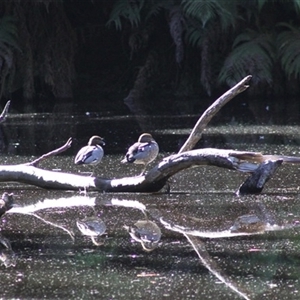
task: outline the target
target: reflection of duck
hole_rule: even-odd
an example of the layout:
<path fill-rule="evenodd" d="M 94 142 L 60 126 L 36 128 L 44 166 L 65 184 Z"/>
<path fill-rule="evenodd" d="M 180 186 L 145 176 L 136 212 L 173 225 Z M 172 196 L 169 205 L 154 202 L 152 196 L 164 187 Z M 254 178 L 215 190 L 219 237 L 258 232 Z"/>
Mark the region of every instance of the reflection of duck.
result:
<path fill-rule="evenodd" d="M 126 154 L 124 159 L 120 162 L 124 163 L 128 163 L 143 164 L 144 166 L 143 171 L 142 169 L 141 175 L 143 175 L 145 171 L 147 165 L 153 161 L 157 156 L 159 152 L 159 147 L 157 143 L 153 138 L 151 134 L 147 133 L 143 133 L 139 138 L 137 142 L 132 145 L 128 150 Z"/>
<path fill-rule="evenodd" d="M 80 149 L 75 158 L 74 163 L 79 165 L 81 164 L 94 165 L 94 167 L 102 160 L 104 153 L 104 152 L 101 146 L 105 145 L 104 139 L 99 136 L 92 136 L 89 140 L 87 145 Z"/>
<path fill-rule="evenodd" d="M 7 267 L 14 266 L 16 265 L 16 261 L 17 259 L 15 254 L 12 249 L 11 245 L 8 239 L 7 239 L 2 236 L 0 236 L 0 243 L 5 247 L 0 249 L 0 261 L 2 261 L 6 268 Z"/>
<path fill-rule="evenodd" d="M 96 237 L 104 234 L 106 230 L 106 226 L 104 222 L 100 218 L 94 217 L 89 217 L 91 218 L 86 218 L 82 220 L 77 220 L 76 223 L 78 228 L 81 232 L 83 235 L 90 236 L 93 243 L 98 246 L 102 245 L 104 243 L 100 242 L 100 243 L 95 240 Z"/>
<path fill-rule="evenodd" d="M 161 231 L 160 229 L 154 222 L 146 220 L 138 220 L 132 227 L 128 226 L 124 226 L 124 227 L 128 232 L 132 238 L 136 241 L 140 242 L 142 246 L 145 251 L 149 252 L 153 250 L 158 246 L 158 242 L 160 241 L 161 237 Z"/>
<path fill-rule="evenodd" d="M 14 199 L 13 198 L 13 194 L 9 194 L 6 192 L 4 192 L 0 200 L 0 217 L 6 212 L 12 208 L 13 206 Z"/>
<path fill-rule="evenodd" d="M 255 233 L 264 232 L 266 228 L 267 224 L 267 223 L 260 219 L 257 215 L 250 214 L 248 215 L 243 215 L 237 218 L 232 226 L 230 227 L 230 231 L 233 233 L 241 232 L 248 233 Z"/>

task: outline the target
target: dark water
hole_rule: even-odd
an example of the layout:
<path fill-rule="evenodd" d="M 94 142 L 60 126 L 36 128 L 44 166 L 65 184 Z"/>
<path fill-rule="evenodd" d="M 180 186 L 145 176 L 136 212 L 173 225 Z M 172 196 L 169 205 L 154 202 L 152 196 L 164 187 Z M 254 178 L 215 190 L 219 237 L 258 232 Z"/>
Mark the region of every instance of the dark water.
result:
<path fill-rule="evenodd" d="M 300 299 L 300 240 L 299 167 L 295 165 L 283 165 L 265 187 L 261 195 L 238 197 L 235 192 L 248 175 L 212 167 L 195 168 L 176 174 L 170 181 L 170 193 L 140 194 L 92 193 L 48 191 L 15 183 L 1 183 L 1 190 L 14 193 L 15 207 L 0 219 L 2 241 L 0 257 L 2 261 L 0 268 L 1 299 L 232 299 Z M 81 119 L 67 120 L 66 116 L 59 119 L 59 125 L 54 124 L 51 116 L 36 116 L 32 118 L 21 117 L 9 120 L 2 130 L 4 138 L 1 164 L 23 163 L 34 158 L 30 156 L 49 151 L 65 142 L 70 136 L 74 136 L 74 146 L 64 155 L 49 159 L 41 164 L 42 168 L 72 172 L 85 171 L 73 165 L 73 155 L 87 140 L 91 134 L 104 131 L 107 144 L 103 161 L 97 170 L 97 174 L 112 178 L 139 174 L 140 168 L 133 166 L 125 166 L 119 163 L 129 143 L 135 140 L 141 131 L 133 119 L 106 120 L 94 118 L 89 125 Z M 201 143 L 205 146 L 260 151 L 269 154 L 280 154 L 300 156 L 298 147 L 300 132 L 298 126 L 249 126 L 229 125 L 208 128 Z M 195 117 L 184 118 L 184 127 L 179 121 L 156 119 L 157 128 L 152 130 L 161 147 L 161 154 L 157 161 L 171 152 L 176 152 L 188 133 L 188 128 L 193 126 Z M 92 219 L 105 223 L 105 233 L 94 238 L 103 245 L 96 246 L 90 236 L 82 234 L 76 222 Z M 246 227 L 236 231 L 230 229 L 238 217 L 248 215 Z M 142 232 L 142 238 L 135 240 L 124 226 L 135 229 L 136 236 Z M 141 228 L 134 228 L 138 224 L 143 224 Z M 145 224 L 151 224 L 151 231 Z"/>

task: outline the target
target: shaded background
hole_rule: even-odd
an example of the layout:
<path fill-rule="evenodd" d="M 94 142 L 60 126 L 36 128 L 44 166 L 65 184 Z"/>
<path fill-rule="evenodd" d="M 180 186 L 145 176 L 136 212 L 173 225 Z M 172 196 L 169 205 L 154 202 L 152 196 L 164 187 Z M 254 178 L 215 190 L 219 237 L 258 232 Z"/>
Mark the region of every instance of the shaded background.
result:
<path fill-rule="evenodd" d="M 241 100 L 235 100 L 227 106 L 222 115 L 222 120 L 255 123 L 294 124 L 299 122 L 300 27 L 300 2 L 296 0 L 285 1 L 259 0 L 110 0 L 35 0 L 17 1 L 1 0 L 0 5 L 0 65 L 2 106 L 8 98 L 13 100 L 13 109 L 17 112 L 84 112 L 89 111 L 113 115 L 128 114 L 188 114 L 201 112 L 214 100 L 231 86 L 249 74 L 253 75 L 251 87 Z"/>

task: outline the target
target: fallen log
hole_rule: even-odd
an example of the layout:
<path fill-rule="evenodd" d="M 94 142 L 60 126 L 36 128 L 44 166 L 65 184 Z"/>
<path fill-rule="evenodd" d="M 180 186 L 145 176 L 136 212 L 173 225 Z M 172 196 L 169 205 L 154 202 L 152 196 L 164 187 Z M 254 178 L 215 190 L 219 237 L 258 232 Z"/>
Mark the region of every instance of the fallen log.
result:
<path fill-rule="evenodd" d="M 111 179 L 73 174 L 62 172 L 46 170 L 37 167 L 41 161 L 63 152 L 71 147 L 72 141 L 71 137 L 62 147 L 43 155 L 34 161 L 18 165 L 4 165 L 0 166 L 0 182 L 7 182 L 11 181 L 16 182 L 23 183 L 46 189 L 81 190 L 79 189 L 107 192 L 159 192 L 167 183 L 169 178 L 182 170 L 197 166 L 210 165 L 244 172 L 253 173 L 239 189 L 238 194 L 261 193 L 265 183 L 269 180 L 281 163 L 300 163 L 300 157 L 277 156 L 271 155 L 264 155 L 260 153 L 209 148 L 192 150 L 201 137 L 202 133 L 204 129 L 212 118 L 224 105 L 234 97 L 248 88 L 251 77 L 250 75 L 242 80 L 218 99 L 202 114 L 185 143 L 177 154 L 166 157 L 161 161 L 146 174 L 142 176 L 127 177 L 116 179 Z M 8 102 L 0 117 L 0 122 L 6 118 L 9 105 Z"/>
<path fill-rule="evenodd" d="M 116 179 L 108 179 L 99 177 L 87 176 L 55 171 L 46 170 L 36 167 L 36 160 L 34 166 L 30 163 L 15 165 L 4 165 L 0 166 L 0 182 L 8 182 L 12 181 L 36 186 L 42 188 L 49 189 L 78 190 L 82 189 L 106 192 L 157 192 L 164 187 L 170 177 L 182 170 L 197 166 L 209 165 L 238 171 L 251 173 L 257 170 L 262 162 L 266 161 L 270 161 L 271 155 L 264 156 L 261 153 L 209 148 L 193 150 L 169 156 L 165 158 L 148 172 L 146 175 L 141 176 L 127 177 Z M 290 161 L 290 157 L 286 157 L 286 162 L 300 163 L 300 157 L 293 157 L 293 161 Z M 278 156 L 274 156 L 276 162 Z M 284 161 L 285 157 L 280 157 Z"/>

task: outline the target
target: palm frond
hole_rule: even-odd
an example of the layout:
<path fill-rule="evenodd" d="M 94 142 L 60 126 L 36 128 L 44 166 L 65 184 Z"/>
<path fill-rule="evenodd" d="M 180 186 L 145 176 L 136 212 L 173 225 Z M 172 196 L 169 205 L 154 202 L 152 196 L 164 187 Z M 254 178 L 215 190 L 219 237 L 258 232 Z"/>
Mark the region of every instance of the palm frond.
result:
<path fill-rule="evenodd" d="M 279 24 L 287 29 L 283 31 L 278 35 L 277 40 L 279 58 L 281 63 L 282 68 L 288 77 L 288 78 L 295 77 L 300 78 L 300 28 L 297 28 L 285 23 Z"/>
<path fill-rule="evenodd" d="M 273 78 L 272 73 L 275 57 L 275 50 L 273 38 L 270 34 L 258 33 L 251 31 L 238 35 L 234 43 L 234 47 L 232 51 L 226 59 L 219 75 L 218 81 L 221 83 L 226 83 L 230 86 L 235 84 L 247 75 L 252 74 L 253 78 L 252 80 L 253 84 L 257 84 L 260 82 L 267 82 L 268 84 L 272 84 Z"/>
<path fill-rule="evenodd" d="M 114 24 L 117 30 L 121 30 L 122 28 L 122 18 L 126 19 L 130 23 L 132 27 L 137 27 L 139 24 L 141 20 L 141 10 L 144 6 L 145 0 L 138 0 L 134 1 L 126 0 L 118 0 L 114 6 L 107 23 L 108 26 L 112 24 Z"/>

